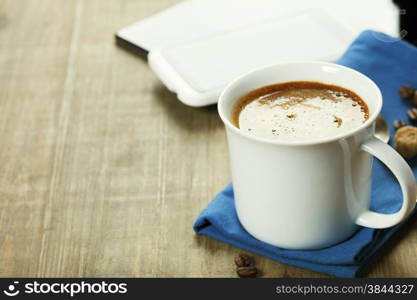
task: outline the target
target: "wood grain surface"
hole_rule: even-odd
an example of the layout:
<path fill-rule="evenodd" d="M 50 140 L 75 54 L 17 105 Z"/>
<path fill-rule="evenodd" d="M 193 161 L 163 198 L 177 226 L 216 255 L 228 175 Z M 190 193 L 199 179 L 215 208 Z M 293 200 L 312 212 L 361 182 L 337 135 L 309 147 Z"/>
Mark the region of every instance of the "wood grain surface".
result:
<path fill-rule="evenodd" d="M 109 277 L 235 277 L 233 258 L 241 250 L 206 237 L 196 236 L 192 229 L 193 222 L 212 197 L 230 181 L 228 154 L 224 131 L 215 107 L 191 108 L 182 104 L 158 80 L 148 67 L 146 61 L 115 45 L 114 34 L 116 30 L 178 2 L 174 0 L 0 0 L 0 276 Z M 374 277 L 385 276 L 413 277 L 417 275 L 417 226 L 415 221 L 395 238 L 377 259 L 366 276 Z M 283 264 L 255 255 L 256 262 L 265 277 L 326 277 L 320 274 Z"/>

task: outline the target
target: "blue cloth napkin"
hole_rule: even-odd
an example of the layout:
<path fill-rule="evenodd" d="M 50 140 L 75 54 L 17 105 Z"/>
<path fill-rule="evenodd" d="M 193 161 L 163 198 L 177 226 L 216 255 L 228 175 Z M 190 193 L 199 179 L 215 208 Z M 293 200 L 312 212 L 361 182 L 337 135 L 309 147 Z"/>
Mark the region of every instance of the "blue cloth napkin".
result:
<path fill-rule="evenodd" d="M 243 229 L 238 220 L 235 210 L 232 184 L 230 184 L 212 200 L 195 222 L 194 229 L 198 234 L 205 235 L 246 250 L 266 256 L 280 262 L 340 277 L 356 277 L 372 259 L 391 236 L 403 226 L 405 222 L 388 229 L 379 230 L 367 228 L 361 228 L 349 239 L 336 245 L 324 249 L 304 251 L 283 249 L 266 244 L 254 238 Z M 417 48 L 405 42 L 374 31 L 365 31 L 353 42 L 337 63 L 353 68 L 365 74 L 375 81 L 382 91 L 384 98 L 382 114 L 390 125 L 391 132 L 393 132 L 392 123 L 395 119 L 406 119 L 406 111 L 410 108 L 410 104 L 400 98 L 397 92 L 400 86 L 407 84 L 417 87 Z M 400 208 L 402 195 L 398 184 L 390 172 L 379 161 L 375 160 L 373 172 L 372 209 L 379 212 L 392 213 Z M 414 174 L 417 175 L 416 159 L 410 161 Z"/>

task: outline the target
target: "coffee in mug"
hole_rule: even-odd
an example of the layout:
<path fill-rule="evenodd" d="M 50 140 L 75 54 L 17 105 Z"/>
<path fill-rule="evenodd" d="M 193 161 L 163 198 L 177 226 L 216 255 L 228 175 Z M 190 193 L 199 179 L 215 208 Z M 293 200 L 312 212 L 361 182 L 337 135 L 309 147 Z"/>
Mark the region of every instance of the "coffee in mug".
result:
<path fill-rule="evenodd" d="M 225 125 L 229 148 L 236 213 L 243 228 L 255 238 L 275 246 L 290 249 L 318 249 L 338 243 L 348 238 L 361 226 L 373 228 L 385 228 L 393 226 L 404 220 L 416 205 L 417 187 L 413 173 L 402 157 L 391 147 L 374 136 L 375 123 L 382 106 L 382 95 L 377 85 L 365 75 L 344 66 L 323 62 L 296 61 L 279 63 L 275 65 L 261 68 L 243 75 L 233 81 L 223 90 L 218 103 L 219 114 Z M 373 211 L 370 205 L 371 200 L 372 162 L 374 156 L 387 166 L 400 183 L 402 194 L 398 199 L 402 204 L 400 209 L 394 213 L 388 214 Z"/>
<path fill-rule="evenodd" d="M 325 137 L 331 137 L 346 133 L 364 123 L 369 117 L 369 108 L 363 99 L 354 92 L 341 86 L 309 81 L 296 81 L 269 85 L 253 90 L 241 97 L 236 103 L 232 113 L 232 120 L 234 125 L 249 134 L 264 138 L 285 141 L 310 141 Z"/>

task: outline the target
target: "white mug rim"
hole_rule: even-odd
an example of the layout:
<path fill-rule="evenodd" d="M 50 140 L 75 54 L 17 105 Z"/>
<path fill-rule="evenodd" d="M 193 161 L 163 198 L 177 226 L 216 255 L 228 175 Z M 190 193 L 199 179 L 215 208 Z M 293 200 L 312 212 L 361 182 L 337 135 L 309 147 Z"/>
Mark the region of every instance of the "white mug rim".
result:
<path fill-rule="evenodd" d="M 309 146 L 333 142 L 350 137 L 367 128 L 375 122 L 382 108 L 382 95 L 380 90 L 376 83 L 367 76 L 360 72 L 348 67 L 333 63 L 317 61 L 285 61 L 287 62 L 277 63 L 252 70 L 240 76 L 233 80 L 224 88 L 219 97 L 219 100 L 217 105 L 219 116 L 227 128 L 239 135 L 249 139 L 264 143 L 285 146 Z M 241 80 L 254 74 L 255 73 L 260 73 L 265 70 L 276 67 L 287 65 L 295 65 L 297 64 L 313 64 L 338 68 L 345 71 L 351 72 L 362 78 L 367 82 L 370 88 L 374 89 L 378 100 L 375 107 L 366 121 L 362 125 L 342 134 L 310 141 L 290 141 L 274 140 L 260 137 L 249 134 L 241 130 L 234 125 L 232 123 L 223 110 L 224 104 L 228 99 L 226 99 L 226 94 L 238 84 Z M 316 80 L 320 83 L 320 78 Z M 231 101 L 236 101 L 239 99 L 235 99 Z M 349 89 L 349 87 L 343 87 Z"/>

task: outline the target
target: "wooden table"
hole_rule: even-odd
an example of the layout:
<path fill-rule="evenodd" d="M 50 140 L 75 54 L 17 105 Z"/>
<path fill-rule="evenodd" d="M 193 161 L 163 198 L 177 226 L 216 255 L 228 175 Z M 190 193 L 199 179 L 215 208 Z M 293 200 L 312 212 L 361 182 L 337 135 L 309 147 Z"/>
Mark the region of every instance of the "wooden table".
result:
<path fill-rule="evenodd" d="M 230 181 L 227 147 L 222 124 L 214 107 L 192 108 L 182 104 L 164 87 L 147 66 L 146 61 L 115 45 L 114 32 L 120 28 L 178 2 L 174 0 L 88 0 L 0 0 L 0 276 L 9 276 L 120 277 L 235 277 L 233 258 L 240 249 L 205 237 L 196 236 L 192 229 L 193 222 L 212 197 Z M 368 276 L 416 276 L 417 227 L 416 222 L 398 235 L 373 266 Z M 257 265 L 266 277 L 325 277 L 320 274 L 283 264 L 255 255 Z"/>

